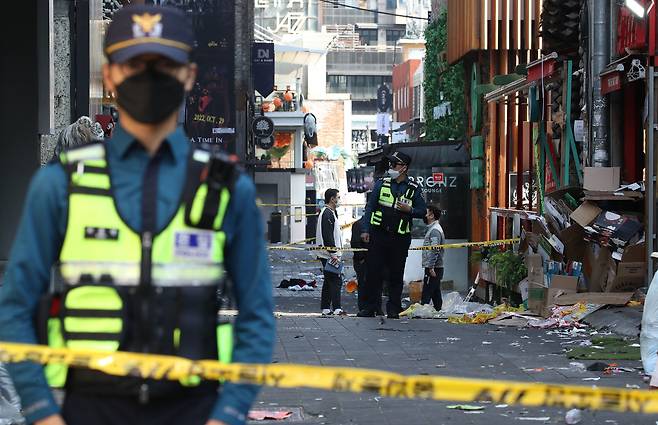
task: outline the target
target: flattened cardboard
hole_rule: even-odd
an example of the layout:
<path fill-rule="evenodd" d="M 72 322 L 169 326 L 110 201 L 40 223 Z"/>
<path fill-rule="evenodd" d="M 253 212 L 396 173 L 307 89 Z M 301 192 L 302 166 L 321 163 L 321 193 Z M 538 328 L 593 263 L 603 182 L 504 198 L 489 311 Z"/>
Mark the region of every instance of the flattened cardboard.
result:
<path fill-rule="evenodd" d="M 528 272 L 528 281 L 531 282 L 538 283 L 543 285 L 544 280 L 544 276 L 543 261 L 541 255 L 537 254 L 531 254 L 526 257 L 526 265 Z"/>
<path fill-rule="evenodd" d="M 585 271 L 589 286 L 588 288 L 589 292 L 602 292 L 606 287 L 610 268 L 614 265 L 614 261 L 611 256 L 611 250 L 607 247 L 600 247 L 598 254 L 595 254 L 594 250 L 597 245 L 593 244 L 590 244 L 586 252 Z"/>
<path fill-rule="evenodd" d="M 599 215 L 603 211 L 597 205 L 589 201 L 585 201 L 571 214 L 570 218 L 583 227 L 590 225 Z"/>
<path fill-rule="evenodd" d="M 563 230 L 559 235 L 560 240 L 563 242 L 565 249 L 564 254 L 566 261 L 574 261 L 583 262 L 585 254 L 585 244 L 583 243 L 584 237 L 584 229 L 580 226 L 573 225 Z"/>
<path fill-rule="evenodd" d="M 560 295 L 555 300 L 555 304 L 560 306 L 571 305 L 578 303 L 605 305 L 618 305 L 622 306 L 627 304 L 631 299 L 633 295 L 633 292 L 610 293 L 597 293 L 587 292 L 585 293 L 573 293 Z"/>
<path fill-rule="evenodd" d="M 584 177 L 583 186 L 584 190 L 597 191 L 616 191 L 620 186 L 620 167 L 584 167 Z"/>

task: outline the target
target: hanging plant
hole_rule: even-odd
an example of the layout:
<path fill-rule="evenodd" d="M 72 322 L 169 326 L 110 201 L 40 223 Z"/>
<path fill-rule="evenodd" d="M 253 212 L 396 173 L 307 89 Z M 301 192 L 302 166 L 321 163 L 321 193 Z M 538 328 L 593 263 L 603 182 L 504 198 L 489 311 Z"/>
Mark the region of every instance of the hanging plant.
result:
<path fill-rule="evenodd" d="M 425 31 L 426 51 L 424 66 L 424 80 L 423 87 L 425 98 L 424 113 L 426 134 L 425 141 L 439 141 L 452 139 L 459 140 L 464 139 L 466 132 L 465 79 L 464 66 L 462 62 L 450 66 L 444 54 L 447 49 L 447 8 L 443 7 L 439 15 L 439 18 L 427 26 Z M 433 119 L 433 108 L 444 102 L 451 102 L 451 114 L 438 119 Z M 443 99 L 440 98 L 443 92 Z"/>

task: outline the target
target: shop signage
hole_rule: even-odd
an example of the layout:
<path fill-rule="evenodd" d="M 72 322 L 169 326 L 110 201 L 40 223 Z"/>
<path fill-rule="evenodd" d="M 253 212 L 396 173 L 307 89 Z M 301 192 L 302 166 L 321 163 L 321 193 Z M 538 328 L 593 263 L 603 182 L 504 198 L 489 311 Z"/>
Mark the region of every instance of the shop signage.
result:
<path fill-rule="evenodd" d="M 616 71 L 616 72 L 609 73 L 601 76 L 601 93 L 604 95 L 621 89 L 622 77 L 621 73 Z"/>
<path fill-rule="evenodd" d="M 235 40 L 235 3 L 218 0 L 207 0 L 202 6 L 186 11 L 194 24 L 195 36 L 198 42 L 196 50 L 196 62 L 198 66 L 198 76 L 197 81 L 186 99 L 185 118 L 185 128 L 192 142 L 214 144 L 220 146 L 225 152 L 236 153 L 235 136 L 236 121 L 234 60 Z"/>
<path fill-rule="evenodd" d="M 275 59 L 274 43 L 260 42 L 255 42 L 252 46 L 252 79 L 254 87 L 264 98 L 268 97 L 274 89 Z"/>
<path fill-rule="evenodd" d="M 260 116 L 255 118 L 252 124 L 252 129 L 254 136 L 259 147 L 266 150 L 271 148 L 274 143 L 274 139 L 273 135 L 274 131 L 274 125 L 273 121 L 269 118 L 265 116 Z"/>

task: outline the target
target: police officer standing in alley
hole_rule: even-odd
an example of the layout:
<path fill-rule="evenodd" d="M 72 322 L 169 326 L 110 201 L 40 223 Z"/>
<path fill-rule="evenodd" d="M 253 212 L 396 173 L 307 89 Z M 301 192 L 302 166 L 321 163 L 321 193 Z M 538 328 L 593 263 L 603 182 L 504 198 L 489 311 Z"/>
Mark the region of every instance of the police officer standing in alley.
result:
<path fill-rule="evenodd" d="M 397 151 L 387 156 L 390 166 L 387 175 L 376 183 L 367 203 L 365 211 L 364 229 L 361 236 L 364 241 L 369 242 L 364 308 L 356 315 L 360 317 L 373 317 L 380 308 L 383 280 L 383 271 L 388 265 L 389 273 L 389 294 L 386 308 L 387 318 L 398 318 L 402 309 L 401 297 L 405 264 L 411 241 L 411 228 L 413 218 L 422 219 L 426 213 L 426 203 L 422 196 L 420 187 L 408 178 L 408 172 L 412 157 L 402 152 Z"/>
<path fill-rule="evenodd" d="M 103 49 L 109 62 L 102 67 L 105 88 L 116 95 L 119 119 L 111 139 L 64 150 L 59 157 L 38 171 L 32 180 L 0 292 L 0 341 L 32 344 L 39 342 L 60 348 L 172 355 L 194 360 L 219 358 L 232 345 L 233 362 L 262 364 L 271 362 L 275 327 L 270 276 L 260 212 L 255 203 L 255 185 L 229 157 L 212 148 L 193 144 L 176 121 L 186 93 L 193 87 L 198 68 L 189 58 L 195 42 L 192 27 L 179 9 L 149 5 L 135 5 L 118 10 L 107 30 Z M 114 376 L 94 370 L 51 364 L 44 368 L 30 361 L 7 365 L 28 422 L 40 425 L 174 425 L 242 425 L 257 394 L 257 386 L 211 381 L 193 375 L 177 381 Z M 221 337 L 218 289 L 230 280 L 237 310 L 232 341 Z M 48 387 L 63 387 L 66 395 L 60 408 Z"/>

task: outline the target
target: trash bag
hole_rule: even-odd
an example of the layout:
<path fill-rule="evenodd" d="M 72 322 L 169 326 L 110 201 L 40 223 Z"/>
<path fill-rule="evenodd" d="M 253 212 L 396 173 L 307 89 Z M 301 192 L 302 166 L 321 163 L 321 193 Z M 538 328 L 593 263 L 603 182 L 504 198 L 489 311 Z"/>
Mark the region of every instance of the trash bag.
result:
<path fill-rule="evenodd" d="M 9 375 L 1 362 L 0 365 L 0 425 L 15 425 L 24 424 L 25 422 L 20 412 L 20 401 Z"/>
<path fill-rule="evenodd" d="M 451 292 L 444 297 L 442 306 L 441 313 L 445 315 L 459 315 L 475 313 L 486 313 L 488 314 L 493 313 L 494 309 L 490 305 L 471 302 L 465 302 L 458 292 Z"/>
<path fill-rule="evenodd" d="M 444 296 L 443 299 L 442 307 L 441 311 L 445 313 L 450 313 L 454 312 L 457 307 L 463 304 L 463 300 L 459 292 L 451 292 Z"/>
<path fill-rule="evenodd" d="M 410 318 L 419 318 L 430 319 L 437 318 L 440 314 L 434 308 L 434 307 L 428 304 L 422 305 L 424 304 L 414 303 L 407 309 L 400 314 L 400 316 L 407 316 Z"/>
<path fill-rule="evenodd" d="M 640 345 L 641 357 L 645 373 L 648 375 L 653 373 L 656 367 L 656 363 L 658 359 L 658 271 L 654 276 L 648 290 L 645 300 L 644 308 L 641 325 L 640 340 Z"/>

